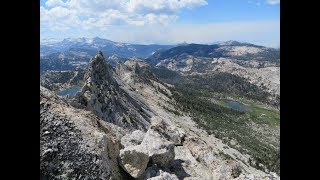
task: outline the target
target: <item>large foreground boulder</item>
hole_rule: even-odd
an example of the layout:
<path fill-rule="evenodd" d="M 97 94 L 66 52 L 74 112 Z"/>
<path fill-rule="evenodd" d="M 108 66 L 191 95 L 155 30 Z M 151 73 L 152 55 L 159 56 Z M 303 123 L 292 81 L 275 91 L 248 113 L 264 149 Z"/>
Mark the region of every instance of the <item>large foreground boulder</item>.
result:
<path fill-rule="evenodd" d="M 151 127 L 150 127 L 146 133 L 138 130 L 134 131 L 130 134 L 126 135 L 121 138 L 121 143 L 124 149 L 120 150 L 119 161 L 124 170 L 129 173 L 132 177 L 137 178 L 141 176 L 145 171 L 148 164 L 159 168 L 166 169 L 170 168 L 174 161 L 175 155 L 175 150 L 174 152 L 175 144 L 181 143 L 182 133 L 171 127 L 162 120 L 155 120 Z M 164 174 L 160 177 L 164 176 L 169 177 L 169 175 Z M 157 177 L 162 173 L 158 173 Z"/>
<path fill-rule="evenodd" d="M 143 146 L 147 149 L 150 159 L 152 164 L 156 164 L 159 166 L 163 167 L 167 167 L 171 165 L 174 160 L 175 155 L 174 148 L 174 143 L 162 138 L 160 134 L 155 130 L 153 129 L 149 129 L 146 134 L 141 144 Z"/>
<path fill-rule="evenodd" d="M 129 146 L 121 150 L 120 149 L 120 153 L 119 158 L 120 158 L 119 162 L 122 168 L 127 172 L 133 177 L 136 178 L 143 174 L 145 170 L 147 167 L 149 161 L 149 157 L 148 153 L 143 146 L 137 145 L 139 146 Z"/>

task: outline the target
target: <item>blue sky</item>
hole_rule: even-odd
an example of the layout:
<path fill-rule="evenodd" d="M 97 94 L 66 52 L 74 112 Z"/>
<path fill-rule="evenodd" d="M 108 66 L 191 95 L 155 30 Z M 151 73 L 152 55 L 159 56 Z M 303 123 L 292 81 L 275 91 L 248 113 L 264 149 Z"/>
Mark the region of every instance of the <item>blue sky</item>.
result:
<path fill-rule="evenodd" d="M 199 43 L 210 44 L 219 41 L 235 40 L 273 47 L 280 47 L 280 0 L 94 0 L 40 0 L 40 33 L 41 39 L 52 38 L 62 39 L 67 38 L 90 37 L 99 37 L 121 42 L 147 44 L 155 43 L 160 44 L 174 44 L 183 42 L 192 43 Z"/>

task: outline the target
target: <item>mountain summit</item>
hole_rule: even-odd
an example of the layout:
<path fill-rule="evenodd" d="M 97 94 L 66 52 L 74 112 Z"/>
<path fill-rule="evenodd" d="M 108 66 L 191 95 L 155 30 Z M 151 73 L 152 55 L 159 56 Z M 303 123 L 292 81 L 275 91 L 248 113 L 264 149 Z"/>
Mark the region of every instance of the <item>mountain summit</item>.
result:
<path fill-rule="evenodd" d="M 97 55 L 93 58 L 92 58 L 88 67 L 88 70 L 84 77 L 84 79 L 87 85 L 94 86 L 107 86 L 111 83 L 112 71 L 112 67 L 106 63 L 106 61 L 101 51 L 99 51 Z"/>
<path fill-rule="evenodd" d="M 102 119 L 108 122 L 111 122 L 120 126 L 125 127 L 131 129 L 131 128 L 145 130 L 149 125 L 149 116 L 147 109 L 143 102 L 135 99 L 130 96 L 130 87 L 126 86 L 122 81 L 117 75 L 111 65 L 107 63 L 101 51 L 99 51 L 97 55 L 90 60 L 90 64 L 88 66 L 87 72 L 84 76 L 84 85 L 81 90 L 81 92 L 77 93 L 72 102 L 76 107 L 84 108 L 92 112 Z M 140 111 L 144 106 L 145 111 Z"/>

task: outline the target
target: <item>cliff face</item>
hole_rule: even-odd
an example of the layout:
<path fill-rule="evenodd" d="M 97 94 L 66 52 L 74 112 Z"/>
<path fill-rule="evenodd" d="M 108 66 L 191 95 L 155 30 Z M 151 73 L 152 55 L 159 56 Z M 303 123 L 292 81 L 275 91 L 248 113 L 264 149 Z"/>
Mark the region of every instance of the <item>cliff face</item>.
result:
<path fill-rule="evenodd" d="M 149 125 L 150 117 L 151 112 L 149 112 L 147 107 L 142 100 L 136 99 L 130 95 L 133 90 L 128 87 L 118 78 L 111 65 L 107 64 L 101 52 L 97 55 L 91 59 L 87 72 L 84 76 L 84 85 L 81 91 L 75 97 L 72 103 L 75 107 L 84 108 L 92 112 L 102 119 L 108 122 L 111 122 L 120 126 L 125 127 L 131 129 L 137 129 L 146 130 Z M 146 108 L 146 111 L 142 110 Z"/>

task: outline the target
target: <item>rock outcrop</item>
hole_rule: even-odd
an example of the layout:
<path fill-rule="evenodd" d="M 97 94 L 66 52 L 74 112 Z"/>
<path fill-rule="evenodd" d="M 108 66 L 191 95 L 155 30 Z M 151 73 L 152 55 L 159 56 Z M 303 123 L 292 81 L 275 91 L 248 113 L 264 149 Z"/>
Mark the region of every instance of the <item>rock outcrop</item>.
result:
<path fill-rule="evenodd" d="M 148 112 L 148 108 L 143 101 L 133 98 L 130 93 L 130 88 L 125 85 L 117 76 L 114 71 L 111 65 L 107 64 L 106 61 L 101 52 L 90 60 L 87 72 L 84 76 L 84 85 L 82 88 L 81 92 L 77 93 L 73 100 L 72 105 L 79 108 L 84 108 L 92 112 L 105 121 L 113 123 L 122 127 L 128 128 L 132 130 L 136 129 L 145 130 L 149 127 L 150 112 Z"/>
<path fill-rule="evenodd" d="M 120 151 L 120 156 L 119 154 L 120 161 L 119 161 L 122 168 L 127 172 L 133 177 L 136 178 L 142 175 L 144 172 L 146 168 L 149 161 L 149 156 L 147 151 L 146 151 L 144 146 L 136 145 L 138 146 L 129 146 L 121 150 Z"/>
<path fill-rule="evenodd" d="M 124 170 L 129 173 L 132 177 L 136 178 L 140 177 L 143 173 L 149 178 L 152 177 L 157 176 L 158 178 L 169 177 L 173 176 L 173 180 L 175 176 L 171 175 L 168 173 L 163 173 L 160 168 L 165 169 L 169 169 L 173 164 L 175 156 L 175 142 L 182 142 L 178 139 L 179 135 L 177 130 L 173 128 L 164 127 L 168 125 L 164 121 L 153 118 L 154 121 L 146 133 L 144 133 L 138 130 L 134 131 L 130 134 L 128 134 L 122 137 L 121 143 L 125 148 L 120 150 L 119 161 Z M 150 172 L 144 173 L 146 169 L 148 164 L 157 168 L 157 173 L 152 173 L 149 167 Z M 170 129 L 170 131 L 166 132 L 165 129 Z M 152 176 L 149 174 L 154 174 Z"/>
<path fill-rule="evenodd" d="M 146 134 L 141 144 L 142 146 L 146 147 L 147 150 L 152 164 L 155 164 L 162 167 L 167 167 L 171 165 L 174 159 L 175 154 L 174 149 L 174 143 L 162 138 L 160 134 L 155 130 L 153 129 L 149 129 Z"/>
<path fill-rule="evenodd" d="M 68 105 L 68 103 L 45 88 L 40 87 L 40 175 L 40 179 L 107 179 L 114 178 L 118 179 L 129 177 L 119 166 L 117 160 L 120 148 L 120 143 L 117 137 L 125 135 L 125 130 L 115 127 L 111 124 L 106 123 L 100 120 L 94 115 L 89 112 L 85 112 L 74 108 Z"/>
<path fill-rule="evenodd" d="M 153 120 L 150 127 L 151 130 L 149 131 L 154 131 L 160 135 L 162 139 L 166 139 L 166 140 L 171 142 L 175 144 L 176 145 L 182 145 L 183 142 L 185 137 L 185 133 L 180 129 L 179 129 L 172 125 L 167 124 L 164 120 L 160 119 L 157 117 L 153 117 L 152 120 Z"/>
<path fill-rule="evenodd" d="M 141 178 L 138 179 L 155 180 L 178 180 L 179 178 L 174 174 L 164 171 L 160 169 L 156 166 L 150 166 L 152 167 L 148 167 Z"/>
<path fill-rule="evenodd" d="M 141 144 L 141 142 L 142 142 L 145 135 L 145 133 L 139 130 L 136 130 L 134 131 L 130 134 L 128 134 L 122 137 L 121 139 L 121 143 L 123 147 L 133 146 Z"/>

